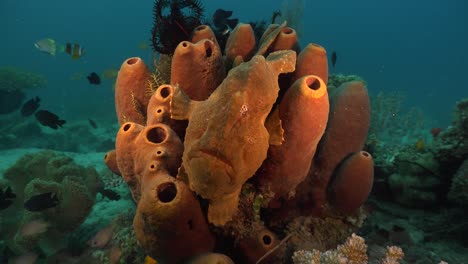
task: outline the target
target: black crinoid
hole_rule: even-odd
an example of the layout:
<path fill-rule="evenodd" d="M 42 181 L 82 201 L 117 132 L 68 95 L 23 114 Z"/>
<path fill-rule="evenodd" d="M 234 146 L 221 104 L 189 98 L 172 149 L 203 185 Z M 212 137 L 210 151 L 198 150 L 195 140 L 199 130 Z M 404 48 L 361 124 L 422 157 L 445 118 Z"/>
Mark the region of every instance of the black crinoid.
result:
<path fill-rule="evenodd" d="M 199 0 L 155 0 L 153 9 L 154 17 L 154 24 L 151 32 L 152 34 L 152 44 L 154 51 L 164 54 L 172 54 L 177 46 L 182 41 L 189 40 L 195 27 L 199 26 L 203 17 L 203 8 Z"/>

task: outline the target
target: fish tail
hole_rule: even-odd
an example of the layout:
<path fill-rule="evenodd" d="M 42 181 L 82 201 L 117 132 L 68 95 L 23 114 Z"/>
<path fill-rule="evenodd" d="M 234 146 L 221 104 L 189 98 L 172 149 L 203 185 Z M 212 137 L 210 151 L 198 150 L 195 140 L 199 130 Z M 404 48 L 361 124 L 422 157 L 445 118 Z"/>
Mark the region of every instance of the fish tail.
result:
<path fill-rule="evenodd" d="M 61 126 L 67 122 L 64 120 L 58 120 L 57 125 L 61 127 L 63 127 Z"/>

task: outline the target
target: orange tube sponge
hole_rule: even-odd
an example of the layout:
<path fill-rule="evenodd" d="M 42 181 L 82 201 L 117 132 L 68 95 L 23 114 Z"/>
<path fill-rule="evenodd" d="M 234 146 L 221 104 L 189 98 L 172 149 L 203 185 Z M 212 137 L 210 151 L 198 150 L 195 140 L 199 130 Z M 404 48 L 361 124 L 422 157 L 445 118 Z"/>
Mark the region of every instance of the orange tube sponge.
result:
<path fill-rule="evenodd" d="M 194 44 L 187 41 L 184 41 L 179 44 L 175 50 L 172 60 L 171 71 L 171 83 L 178 86 L 193 100 L 201 101 L 206 99 L 222 81 L 225 76 L 224 64 L 221 51 L 218 44 L 208 39 L 204 39 Z"/>
<path fill-rule="evenodd" d="M 276 39 L 276 37 L 279 33 L 278 31 L 278 34 L 273 34 L 271 33 L 279 29 L 281 31 L 284 26 L 285 28 L 286 24 L 287 23 L 283 23 L 281 27 L 279 24 L 272 24 L 268 25 L 268 26 L 263 33 L 259 40 L 260 43 L 264 43 L 268 41 L 265 40 L 272 37 L 270 36 L 274 36 Z"/>
<path fill-rule="evenodd" d="M 188 182 L 191 189 L 209 201 L 208 220 L 215 225 L 223 225 L 232 218 L 238 207 L 238 196 L 243 185 L 256 171 L 266 157 L 270 136 L 276 131 L 268 131 L 265 127 L 265 121 L 278 95 L 279 88 L 277 80 L 280 73 L 290 72 L 294 70 L 295 62 L 295 53 L 291 51 L 279 51 L 269 55 L 266 59 L 262 56 L 256 56 L 249 61 L 231 70 L 221 85 L 204 101 L 192 101 L 177 87 L 171 102 L 171 114 L 174 119 L 190 119 L 184 143 L 185 150 L 182 158 L 183 164 L 179 174 L 181 178 Z"/>
<path fill-rule="evenodd" d="M 329 112 L 329 106 L 327 88 L 324 82 L 318 76 L 308 75 L 296 81 L 290 89 L 288 89 L 279 106 L 279 115 L 284 132 L 284 141 L 282 145 L 276 146 L 270 146 L 267 159 L 257 173 L 258 180 L 260 188 L 274 192 L 276 198 L 282 197 L 287 198 L 294 195 L 295 187 L 305 179 L 308 174 L 313 156 L 315 155 L 317 145 L 325 130 Z"/>
<path fill-rule="evenodd" d="M 370 104 L 367 90 L 362 82 L 356 81 L 343 83 L 330 97 L 330 113 L 326 131 L 321 141 L 320 146 L 309 175 L 311 179 L 310 188 L 312 188 L 313 211 L 320 214 L 327 203 L 326 194 L 326 190 L 333 172 L 342 161 L 349 155 L 362 149 L 366 139 L 370 122 Z"/>
<path fill-rule="evenodd" d="M 140 244 L 151 257 L 162 263 L 179 263 L 188 258 L 195 255 L 209 252 L 213 249 L 215 240 L 209 229 L 201 208 L 194 194 L 182 181 L 178 180 L 164 172 L 153 168 L 147 172 L 153 175 L 144 177 L 148 179 L 143 187 L 141 200 L 138 204 L 137 211 L 133 223 L 136 236 Z"/>
<path fill-rule="evenodd" d="M 231 62 L 235 60 L 239 56 L 245 61 L 249 60 L 254 53 L 256 44 L 255 34 L 250 24 L 239 23 L 234 29 L 229 36 L 226 43 L 225 52 L 227 60 Z"/>
<path fill-rule="evenodd" d="M 161 85 L 153 94 L 150 99 L 148 106 L 147 115 L 147 125 L 152 125 L 162 123 L 167 125 L 173 129 L 179 137 L 179 138 L 183 139 L 185 136 L 185 130 L 187 126 L 187 121 L 183 120 L 175 120 L 171 118 L 170 109 L 170 102 L 174 92 L 174 89 L 172 85 Z"/>
<path fill-rule="evenodd" d="M 348 214 L 352 213 L 362 205 L 366 201 L 371 190 L 372 189 L 374 172 L 372 156 L 367 152 L 361 151 L 353 154 L 347 158 L 339 167 L 330 189 L 329 196 L 330 196 L 329 200 L 334 207 L 344 214 Z"/>
<path fill-rule="evenodd" d="M 154 125 L 148 126 L 135 138 L 135 145 L 136 149 L 134 159 L 135 167 L 135 171 L 139 176 L 143 175 L 148 165 L 163 169 L 173 176 L 177 176 L 177 171 L 181 164 L 181 160 L 183 149 L 183 145 L 180 139 L 172 129 L 166 125 L 162 124 L 158 124 Z M 143 185 L 144 179 L 140 179 Z"/>
<path fill-rule="evenodd" d="M 283 22 L 281 25 L 273 24 L 270 25 L 265 31 L 260 39 L 257 51 L 254 55 L 260 55 L 267 56 L 271 46 L 272 46 L 275 41 L 285 27 L 287 22 Z"/>
<path fill-rule="evenodd" d="M 256 263 L 261 258 L 268 252 L 280 243 L 280 241 L 277 237 L 276 234 L 264 227 L 260 227 L 262 228 L 257 228 L 246 237 L 240 240 L 238 244 L 244 258 L 243 263 Z M 267 263 L 268 261 L 264 262 Z"/>
<path fill-rule="evenodd" d="M 306 75 L 316 75 L 320 77 L 327 85 L 328 81 L 328 60 L 326 51 L 323 47 L 317 44 L 310 43 L 300 52 L 297 59 L 297 63 L 296 70 L 293 77 L 291 81 L 293 82 L 302 77 Z"/>
<path fill-rule="evenodd" d="M 284 27 L 274 41 L 269 49 L 269 52 L 272 52 L 280 50 L 293 50 L 297 52 L 299 51 L 299 46 L 298 37 L 296 31 L 292 28 L 288 27 Z"/>
<path fill-rule="evenodd" d="M 106 153 L 104 157 L 104 161 L 108 168 L 114 173 L 118 175 L 121 175 L 120 171 L 117 164 L 116 152 L 115 150 L 111 150 Z"/>
<path fill-rule="evenodd" d="M 197 27 L 194 30 L 191 41 L 192 43 L 196 43 L 204 39 L 208 39 L 212 41 L 217 45 L 218 45 L 218 43 L 215 35 L 212 29 L 207 25 L 201 25 Z"/>
<path fill-rule="evenodd" d="M 207 254 L 202 254 L 195 257 L 186 262 L 186 264 L 214 264 L 212 263 L 221 264 L 234 264 L 233 260 L 227 256 L 223 254 L 215 253 L 205 253 Z"/>
<path fill-rule="evenodd" d="M 135 123 L 128 122 L 123 125 L 117 134 L 116 145 L 117 163 L 123 178 L 130 187 L 134 200 L 137 201 L 140 199 L 141 191 L 142 177 L 148 166 L 153 166 L 167 171 L 175 176 L 179 167 L 183 149 L 183 144 L 175 132 L 166 125 L 162 124 L 158 124 L 145 127 L 139 125 Z"/>
<path fill-rule="evenodd" d="M 133 122 L 144 125 L 146 121 L 146 111 L 149 97 L 147 94 L 147 87 L 150 77 L 150 72 L 143 60 L 137 57 L 127 59 L 122 65 L 117 76 L 115 88 L 115 99 L 116 111 L 118 120 L 121 125 L 126 122 Z"/>
<path fill-rule="evenodd" d="M 117 134 L 116 141 L 116 148 L 117 164 L 122 177 L 129 187 L 132 194 L 134 200 L 138 201 L 140 197 L 140 189 L 138 177 L 136 176 L 135 169 L 134 158 L 136 149 L 135 146 L 135 140 L 144 127 L 136 123 L 128 122 L 122 125 Z"/>

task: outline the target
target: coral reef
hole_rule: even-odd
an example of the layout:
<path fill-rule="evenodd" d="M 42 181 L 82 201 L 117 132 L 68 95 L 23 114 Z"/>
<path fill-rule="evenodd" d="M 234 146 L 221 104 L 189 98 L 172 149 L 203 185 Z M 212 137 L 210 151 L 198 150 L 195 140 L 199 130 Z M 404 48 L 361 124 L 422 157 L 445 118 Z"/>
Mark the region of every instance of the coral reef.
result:
<path fill-rule="evenodd" d="M 10 186 L 16 195 L 14 203 L 8 208 L 2 211 L 1 236 L 7 243 L 9 248 L 17 253 L 26 252 L 37 247 L 47 254 L 51 253 L 63 246 L 61 241 L 64 237 L 81 225 L 88 215 L 94 203 L 97 190 L 102 186 L 97 173 L 91 166 L 86 168 L 75 164 L 71 158 L 57 154 L 52 151 L 44 151 L 36 153 L 24 155 L 11 167 L 5 173 L 1 182 L 1 186 Z M 59 201 L 56 206 L 38 211 L 27 211 L 22 204 L 32 196 L 49 192 L 55 193 Z M 43 221 L 47 223 L 48 229 L 42 232 L 25 235 L 23 229 L 31 221 Z"/>
<path fill-rule="evenodd" d="M 373 163 L 370 154 L 362 150 L 370 122 L 369 98 L 364 83 L 357 81 L 343 83 L 327 96 L 328 68 L 325 48 L 313 43 L 300 51 L 295 30 L 285 25 L 269 25 L 257 44 L 252 27 L 248 24 L 239 23 L 227 40 L 224 59 L 212 30 L 206 25 L 196 27 L 193 40 L 179 42 L 172 58 L 170 83 L 159 86 L 150 98 L 136 96 L 154 88 L 154 82 L 139 58 L 132 58 L 125 61 L 119 74 L 116 86 L 116 110 L 121 126 L 116 138 L 115 161 L 122 177 L 130 188 L 137 207 L 133 223 L 138 241 L 149 256 L 162 263 L 181 263 L 203 253 L 220 252 L 230 257 L 236 262 L 248 263 L 265 262 L 277 263 L 289 261 L 292 252 L 304 244 L 299 231 L 301 218 L 314 219 L 318 216 L 328 219 L 329 225 L 324 222 L 311 220 L 310 229 L 302 231 L 306 238 L 326 237 L 327 250 L 334 247 L 353 232 L 361 223 L 363 211 L 359 209 L 370 191 L 373 179 Z M 114 164 L 114 154 L 108 156 L 107 164 Z M 320 225 L 337 227 L 330 230 Z M 156 73 L 163 77 L 168 73 Z"/>
<path fill-rule="evenodd" d="M 89 124 L 88 120 L 72 121 L 60 130 L 53 130 L 47 127 L 41 126 L 37 120 L 33 117 L 24 117 L 15 113 L 13 114 L 0 116 L 0 149 L 23 148 L 41 148 L 62 151 L 88 153 L 91 152 L 105 152 L 115 146 L 115 135 L 113 127 L 102 124 L 96 129 L 92 128 Z"/>
<path fill-rule="evenodd" d="M 463 162 L 463 163 L 459 168 L 453 178 L 452 181 L 449 193 L 448 194 L 448 199 L 458 204 L 466 207 L 468 204 L 468 159 Z"/>
<path fill-rule="evenodd" d="M 404 102 L 406 98 L 404 94 L 400 92 L 395 92 L 391 93 L 385 92 L 380 92 L 376 95 L 371 96 L 371 105 L 372 113 L 371 126 L 369 132 L 369 138 L 375 138 L 379 140 L 376 143 L 384 144 L 388 147 L 390 147 L 412 143 L 414 143 L 419 139 L 427 140 L 429 133 L 429 121 L 424 115 L 421 109 L 413 107 L 406 111 L 403 106 Z"/>
<path fill-rule="evenodd" d="M 457 102 L 452 125 L 443 130 L 435 137 L 434 144 L 434 152 L 435 158 L 443 164 L 445 168 L 451 168 L 447 173 L 453 174 L 457 168 L 461 165 L 462 162 L 468 158 L 468 145 L 467 141 L 468 135 L 468 98 L 465 98 Z"/>
<path fill-rule="evenodd" d="M 410 143 L 395 145 L 391 142 L 375 137 L 369 139 L 367 146 L 375 158 L 375 182 L 371 198 L 370 206 L 372 213 L 361 230 L 370 244 L 375 245 L 394 243 L 402 247 L 405 252 L 405 260 L 410 263 L 437 263 L 444 260 L 450 263 L 457 263 L 467 258 L 461 249 L 467 245 L 466 233 L 468 229 L 468 223 L 464 215 L 466 210 L 467 162 L 468 153 L 467 148 L 467 127 L 468 99 L 462 99 L 457 103 L 452 125 L 432 134 L 432 139 L 424 141 L 425 145 Z M 415 126 L 411 125 L 407 128 L 409 134 L 414 133 L 411 129 Z M 404 131 L 406 126 L 402 122 L 400 128 Z M 430 251 L 434 254 L 426 254 Z M 380 111 L 385 111 L 383 107 Z"/>
<path fill-rule="evenodd" d="M 366 220 L 363 226 L 359 231 L 361 236 L 365 237 L 369 247 L 369 255 L 372 259 L 381 258 L 383 254 L 382 249 L 388 246 L 397 245 L 403 249 L 405 253 L 405 258 L 403 263 L 415 263 L 419 264 L 428 263 L 438 263 L 442 260 L 452 263 L 462 263 L 466 258 L 466 246 L 468 242 L 465 235 L 468 229 L 468 224 L 464 215 L 466 211 L 462 208 L 450 208 L 446 207 L 439 208 L 419 209 L 404 207 L 398 204 L 377 200 L 371 196 L 369 204 L 373 207 L 373 212 Z"/>
<path fill-rule="evenodd" d="M 462 201 L 465 180 L 463 164 L 468 157 L 467 129 L 468 119 L 468 100 L 464 99 L 457 103 L 452 126 L 442 130 L 423 146 L 415 144 L 394 146 L 390 141 L 389 145 L 385 140 L 375 143 L 375 136 L 368 141 L 367 146 L 376 158 L 376 165 L 377 193 L 382 198 L 383 194 L 390 192 L 390 199 L 407 206 L 414 207 L 438 206 L 448 200 L 458 203 Z"/>
<path fill-rule="evenodd" d="M 340 245 L 334 250 L 330 250 L 323 252 L 316 250 L 311 251 L 301 250 L 294 252 L 293 259 L 294 264 L 327 264 L 342 263 L 365 264 L 369 263 L 369 258 L 367 254 L 367 246 L 363 238 L 353 233 L 346 241 L 344 244 Z M 386 250 L 385 254 L 382 258 L 380 263 L 385 264 L 398 264 L 401 259 L 403 258 L 404 254 L 401 248 L 394 246 L 389 246 Z"/>
<path fill-rule="evenodd" d="M 46 86 L 47 82 L 44 76 L 36 74 L 12 67 L 0 67 L 0 114 L 7 114 L 12 112 L 19 108 L 24 100 L 26 95 L 24 90 L 37 88 Z"/>
<path fill-rule="evenodd" d="M 44 76 L 37 74 L 25 71 L 17 68 L 11 67 L 0 67 L 0 90 L 5 91 L 10 91 L 32 89 L 47 86 L 47 81 Z"/>
<path fill-rule="evenodd" d="M 398 194 L 393 197 L 396 201 L 402 204 L 414 207 L 418 206 L 423 207 L 437 203 L 440 198 L 436 192 L 440 189 L 442 182 L 442 177 L 440 171 L 438 162 L 434 159 L 433 154 L 427 151 L 417 151 L 415 147 L 409 146 L 396 155 L 394 161 L 395 170 L 388 178 L 388 184 L 393 193 Z"/>

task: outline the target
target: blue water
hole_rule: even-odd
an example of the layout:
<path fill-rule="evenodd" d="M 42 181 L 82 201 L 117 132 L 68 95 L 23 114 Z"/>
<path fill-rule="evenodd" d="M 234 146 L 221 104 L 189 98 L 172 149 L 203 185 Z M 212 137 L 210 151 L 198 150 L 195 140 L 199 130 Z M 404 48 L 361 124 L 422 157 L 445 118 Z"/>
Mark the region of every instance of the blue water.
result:
<path fill-rule="evenodd" d="M 421 107 L 428 117 L 437 121 L 440 126 L 449 125 L 455 102 L 468 94 L 465 79 L 465 71 L 468 67 L 468 26 L 468 11 L 466 2 L 461 0 L 443 1 L 439 0 L 421 1 L 373 1 L 369 0 L 349 1 L 332 0 L 328 1 L 305 1 L 303 43 L 315 42 L 325 46 L 330 54 L 334 49 L 338 54 L 337 66 L 331 73 L 357 74 L 366 79 L 371 94 L 381 91 L 401 91 L 407 95 L 406 105 Z M 92 86 L 84 79 L 80 81 L 70 81 L 70 75 L 76 72 L 87 74 L 93 71 L 99 72 L 107 68 L 118 67 L 125 58 L 132 56 L 141 56 L 149 59 L 149 51 L 138 50 L 138 43 L 149 39 L 152 20 L 152 1 L 138 1 L 84 0 L 80 1 L 26 0 L 3 0 L 0 4 L 1 38 L 0 47 L 0 64 L 16 66 L 45 75 L 49 82 L 48 87 L 33 92 L 44 97 L 43 106 L 69 119 L 92 116 L 98 119 L 114 118 L 112 82 L 108 81 L 100 86 Z M 212 14 L 215 9 L 220 7 L 234 11 L 234 16 L 243 21 L 270 19 L 272 11 L 280 9 L 282 0 L 243 1 L 225 1 L 221 6 L 217 0 L 203 1 L 207 14 Z M 60 42 L 76 42 L 86 48 L 86 55 L 75 62 L 64 54 L 54 57 L 38 52 L 32 44 L 43 37 L 51 37 Z"/>

